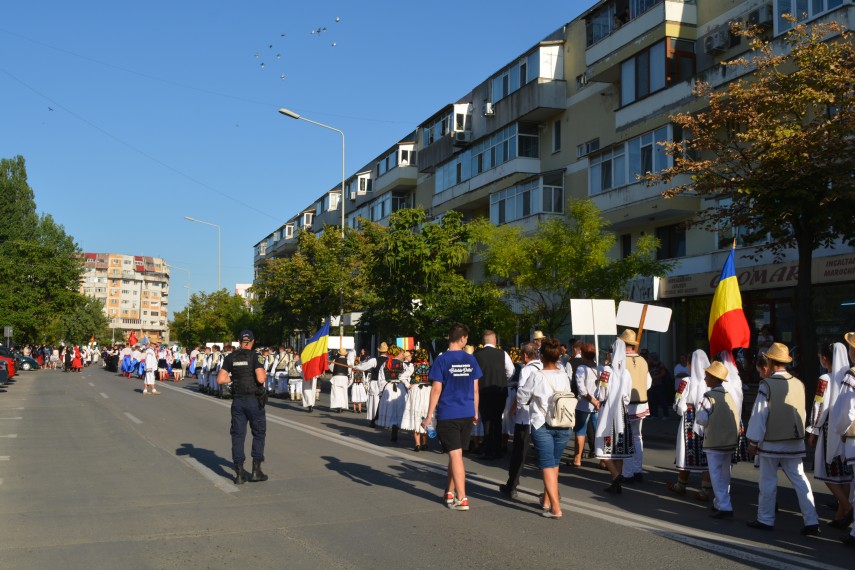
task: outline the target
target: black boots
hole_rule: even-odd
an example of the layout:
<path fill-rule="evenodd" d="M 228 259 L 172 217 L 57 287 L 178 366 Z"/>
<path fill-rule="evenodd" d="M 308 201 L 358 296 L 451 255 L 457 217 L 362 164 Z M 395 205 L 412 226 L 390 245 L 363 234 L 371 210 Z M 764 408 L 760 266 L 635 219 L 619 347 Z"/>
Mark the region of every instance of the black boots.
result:
<path fill-rule="evenodd" d="M 246 474 L 243 467 L 243 463 L 235 463 L 234 466 L 236 474 L 235 480 L 235 484 L 238 485 L 245 483 L 245 476 Z"/>
<path fill-rule="evenodd" d="M 398 426 L 392 426 L 391 431 L 391 441 L 393 442 L 397 442 L 398 438 Z"/>
<path fill-rule="evenodd" d="M 252 472 L 250 480 L 252 482 L 260 482 L 268 480 L 268 476 L 261 471 L 261 461 L 254 459 L 252 463 Z"/>
<path fill-rule="evenodd" d="M 612 482 L 609 486 L 604 489 L 605 492 L 615 494 L 620 494 L 622 491 L 622 483 L 625 482 L 624 478 L 619 474 Z"/>

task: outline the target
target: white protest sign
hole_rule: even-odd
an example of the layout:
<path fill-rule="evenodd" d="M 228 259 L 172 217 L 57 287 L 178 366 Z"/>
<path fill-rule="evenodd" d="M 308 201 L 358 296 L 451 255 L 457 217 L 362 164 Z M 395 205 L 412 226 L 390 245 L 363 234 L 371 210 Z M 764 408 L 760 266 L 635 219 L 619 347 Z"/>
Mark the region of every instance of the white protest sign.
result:
<path fill-rule="evenodd" d="M 615 301 L 610 299 L 571 299 L 570 303 L 571 317 L 571 326 L 573 335 L 617 335 L 617 328 L 615 313 Z"/>
<path fill-rule="evenodd" d="M 627 301 L 621 301 L 618 308 L 616 320 L 619 325 L 637 329 L 637 338 L 640 343 L 640 341 L 644 330 L 651 330 L 657 332 L 665 332 L 668 330 L 672 313 L 672 309 L 655 305 L 651 305 L 631 302 Z"/>

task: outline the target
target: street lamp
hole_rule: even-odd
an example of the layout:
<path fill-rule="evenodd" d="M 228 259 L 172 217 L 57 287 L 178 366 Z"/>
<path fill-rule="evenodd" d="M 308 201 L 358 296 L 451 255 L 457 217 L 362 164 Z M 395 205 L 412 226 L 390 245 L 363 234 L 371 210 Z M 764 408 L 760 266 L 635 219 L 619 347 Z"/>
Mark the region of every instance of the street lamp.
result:
<path fill-rule="evenodd" d="M 190 221 L 210 226 L 217 228 L 218 234 L 218 273 L 217 290 L 219 291 L 221 287 L 221 283 L 220 279 L 221 273 L 221 226 L 208 222 L 196 219 L 188 216 L 184 216 L 184 219 Z"/>
<path fill-rule="evenodd" d="M 190 299 L 192 291 L 191 287 L 188 285 L 183 285 L 183 288 L 187 288 L 188 292 L 187 313 L 187 321 L 188 331 L 189 333 L 190 321 Z"/>
<path fill-rule="evenodd" d="M 343 131 L 327 125 L 311 120 L 296 113 L 288 109 L 280 108 L 279 113 L 285 116 L 295 119 L 302 120 L 321 127 L 337 132 L 341 135 L 342 149 L 342 174 L 340 204 L 341 212 L 341 237 L 343 242 L 345 238 L 345 135 Z M 340 319 L 339 323 L 340 341 L 343 345 L 343 299 L 344 295 L 342 282 L 340 305 Z M 342 247 L 342 257 L 344 251 Z"/>

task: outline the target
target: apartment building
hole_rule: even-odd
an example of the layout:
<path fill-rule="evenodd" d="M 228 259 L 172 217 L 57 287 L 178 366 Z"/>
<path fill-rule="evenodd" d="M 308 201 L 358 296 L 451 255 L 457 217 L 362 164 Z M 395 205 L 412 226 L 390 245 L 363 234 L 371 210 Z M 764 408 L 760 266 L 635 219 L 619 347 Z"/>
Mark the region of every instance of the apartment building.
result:
<path fill-rule="evenodd" d="M 602 0 L 498 69 L 458 100 L 444 104 L 414 130 L 349 177 L 344 192 L 347 224 L 357 228 L 359 216 L 382 223 L 398 208 L 421 205 L 437 220 L 448 210 L 462 211 L 467 219 L 486 216 L 495 224 L 515 224 L 530 230 L 547 217 L 564 216 L 569 199 L 592 198 L 618 238 L 614 256 L 627 256 L 641 236 L 654 235 L 662 242 L 658 257 L 675 261 L 675 268 L 663 279 L 638 279 L 626 294 L 632 301 L 653 301 L 674 309 L 672 335 L 646 334 L 648 346 L 673 362 L 674 355 L 706 345 L 706 325 L 716 280 L 733 240 L 737 240 L 737 266 L 746 314 L 756 333 L 763 324 L 770 324 L 777 340 L 798 344 L 792 296 L 797 276 L 797 252 L 789 252 L 779 264 L 764 256 L 748 261 L 758 245 L 744 228 L 722 227 L 714 233 L 688 225 L 697 213 L 716 204 L 689 194 L 667 200 L 660 196 L 665 187 L 648 187 L 636 176 L 670 166 L 671 160 L 656 143 L 684 136 L 669 117 L 677 112 L 698 110 L 703 104 L 692 95 L 693 82 L 701 79 L 719 87 L 749 71 L 719 64 L 748 50 L 746 39 L 730 33 L 730 22 L 741 21 L 764 27 L 770 38 L 778 38 L 791 26 L 783 14 L 803 14 L 809 21 L 835 20 L 853 28 L 855 13 L 852 0 Z M 855 272 L 855 248 L 842 245 L 815 253 L 813 280 L 817 288 L 816 325 L 821 338 L 838 338 L 855 320 L 855 300 L 852 295 Z M 296 246 L 296 227 L 320 231 L 324 223 L 339 226 L 341 187 L 330 190 L 254 246 L 256 269 L 268 258 L 290 254 Z M 479 277 L 478 265 L 472 266 L 471 277 Z"/>
<path fill-rule="evenodd" d="M 168 340 L 168 318 L 169 268 L 164 259 L 142 256 L 103 253 L 84 253 L 85 270 L 79 292 L 102 301 L 106 315 L 117 340 L 127 339 L 132 330 L 140 340 L 145 336 L 154 341 Z"/>

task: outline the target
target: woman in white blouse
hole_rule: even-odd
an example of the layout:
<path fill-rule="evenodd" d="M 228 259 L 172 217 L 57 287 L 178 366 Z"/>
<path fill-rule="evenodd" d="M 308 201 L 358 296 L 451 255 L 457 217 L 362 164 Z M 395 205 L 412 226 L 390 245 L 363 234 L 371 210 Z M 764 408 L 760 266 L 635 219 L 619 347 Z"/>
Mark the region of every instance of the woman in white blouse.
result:
<path fill-rule="evenodd" d="M 597 383 L 599 375 L 595 364 L 596 350 L 593 344 L 586 343 L 581 346 L 582 361 L 576 368 L 575 377 L 578 393 L 579 402 L 576 409 L 575 439 L 576 447 L 573 462 L 573 466 L 581 466 L 582 459 L 589 422 L 595 433 L 600 405 L 598 397 Z"/>
<path fill-rule="evenodd" d="M 571 390 L 569 376 L 559 364 L 560 352 L 560 342 L 553 337 L 542 341 L 540 350 L 543 369 L 533 373 L 525 384 L 518 389 L 517 398 L 518 406 L 529 405 L 530 413 L 531 434 L 538 456 L 538 465 L 542 472 L 544 484 L 544 495 L 542 505 L 542 516 L 549 518 L 559 518 L 563 517 L 558 492 L 558 474 L 561 457 L 573 430 L 569 428 L 555 428 L 548 425 L 546 419 L 551 396 L 556 392 L 567 392 Z"/>

